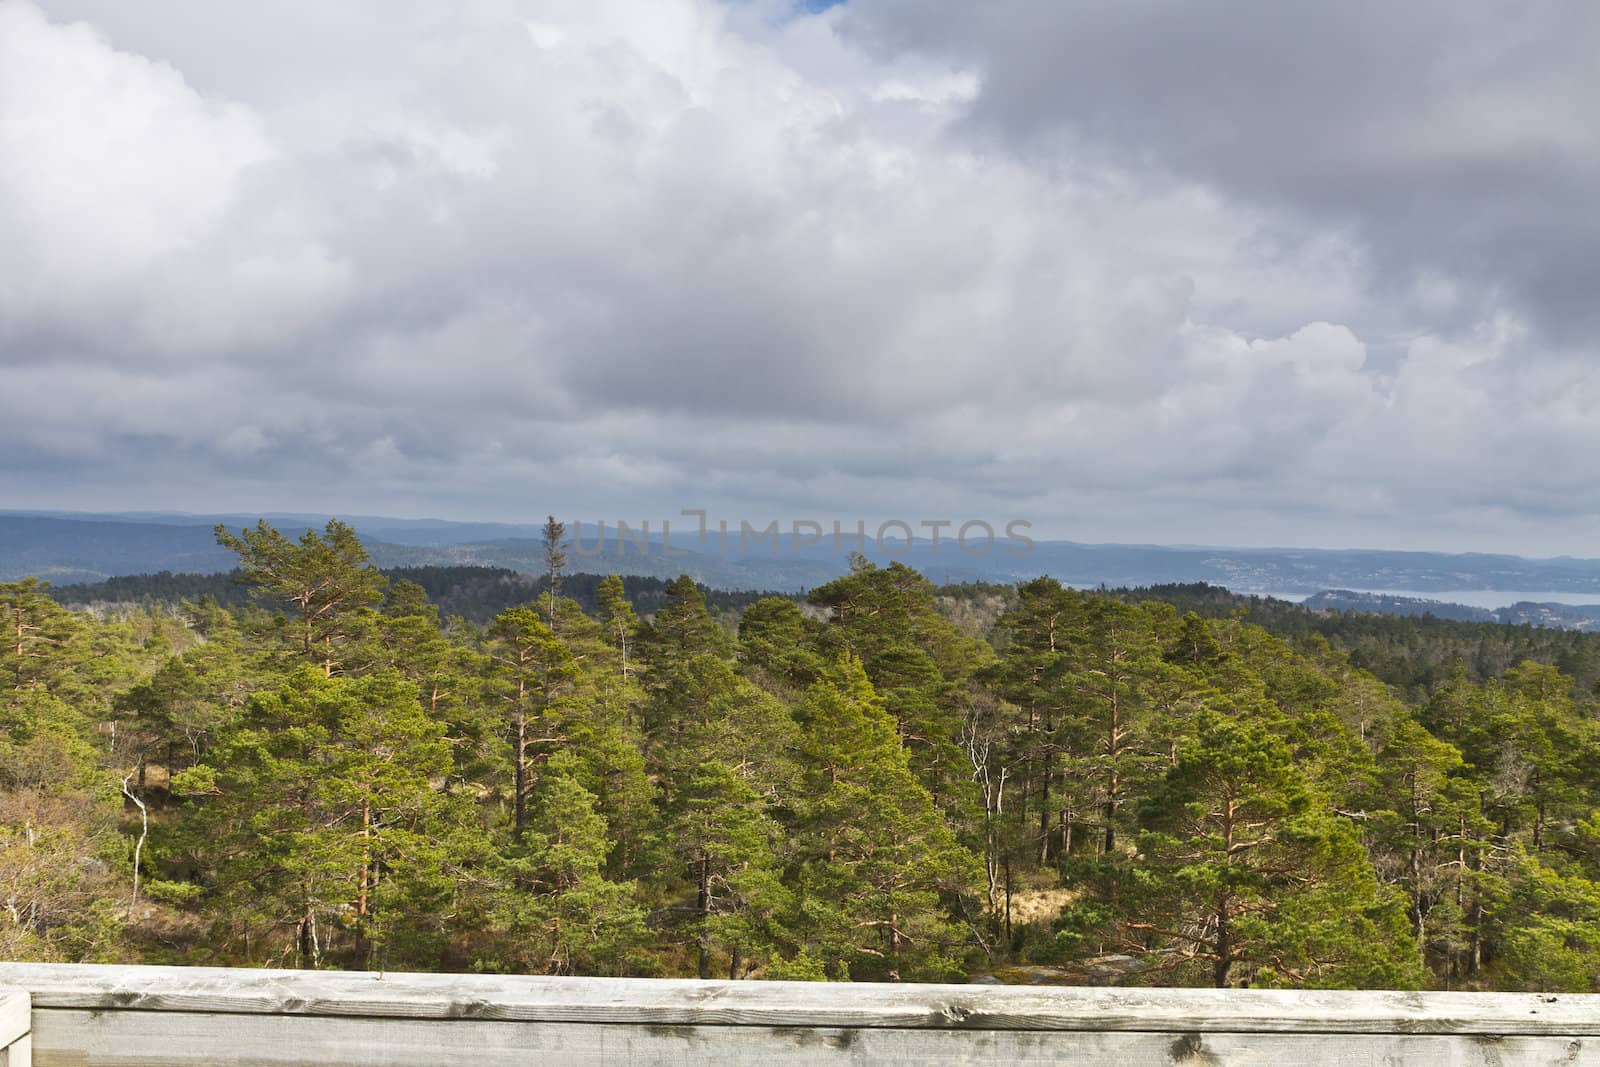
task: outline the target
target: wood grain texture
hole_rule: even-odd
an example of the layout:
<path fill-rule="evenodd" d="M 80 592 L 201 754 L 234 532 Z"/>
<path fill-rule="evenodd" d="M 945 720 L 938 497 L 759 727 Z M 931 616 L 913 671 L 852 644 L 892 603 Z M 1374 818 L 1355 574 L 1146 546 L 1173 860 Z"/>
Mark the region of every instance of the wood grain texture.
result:
<path fill-rule="evenodd" d="M 9 983 L 0 982 L 0 1049 L 6 1048 L 30 1031 L 30 997 L 24 989 L 4 989 Z"/>
<path fill-rule="evenodd" d="M 1487 1067 L 1492 1064 L 1600 1064 L 1600 1042 L 1571 1039 L 1439 1035 L 1077 1032 L 728 1027 L 262 1016 L 49 1009 L 39 1013 L 36 1067 L 313 1067 L 433 1067 L 446 1063 L 477 1067 L 680 1065 L 687 1067 L 759 1064 L 763 1067 L 875 1064 L 958 1065 L 1123 1065 L 1149 1067 L 1255 1064 L 1269 1067 L 1374 1067 L 1381 1064 L 1427 1067 Z"/>
<path fill-rule="evenodd" d="M 0 1049 L 0 1067 L 33 1067 L 33 1060 L 31 1054 L 32 1045 L 31 1036 L 26 1034 L 17 1038 L 9 1045 Z"/>
<path fill-rule="evenodd" d="M 35 1009 L 58 1009 L 411 1019 L 868 1029 L 1222 1033 L 1315 1032 L 1600 1037 L 1600 995 L 1573 995 L 1080 988 L 798 983 L 527 977 L 0 963 L 0 985 L 31 992 Z"/>
<path fill-rule="evenodd" d="M 30 999 L 25 991 L 0 988 L 0 1067 L 32 1067 L 30 1034 L 31 1026 Z"/>

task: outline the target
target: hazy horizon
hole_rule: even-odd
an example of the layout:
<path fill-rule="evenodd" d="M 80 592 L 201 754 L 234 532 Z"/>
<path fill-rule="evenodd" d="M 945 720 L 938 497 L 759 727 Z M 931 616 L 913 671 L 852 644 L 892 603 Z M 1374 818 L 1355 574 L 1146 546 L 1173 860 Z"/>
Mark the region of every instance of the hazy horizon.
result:
<path fill-rule="evenodd" d="M 266 510 L 221 508 L 202 510 L 155 507 L 114 510 L 92 508 L 17 507 L 0 507 L 0 515 L 37 515 L 70 518 L 96 517 L 138 519 L 167 516 L 207 521 L 219 516 L 255 517 L 268 520 L 305 517 L 334 518 L 349 522 L 368 520 L 472 526 L 498 526 L 529 529 L 521 536 L 536 537 L 532 529 L 541 526 L 549 514 L 519 518 L 452 517 L 439 514 L 385 514 L 360 512 L 347 509 L 327 510 L 292 508 Z M 1377 544 L 1302 544 L 1090 539 L 1055 533 L 1032 526 L 1025 531 L 1036 542 L 1073 543 L 1092 546 L 1149 547 L 1168 549 L 1221 549 L 1251 551 L 1314 552 L 1409 552 L 1444 555 L 1496 555 L 1516 557 L 1532 561 L 1569 559 L 1600 561 L 1600 552 L 1539 554 L 1505 549 L 1412 548 Z M 670 522 L 675 544 L 685 530 L 693 538 L 697 520 L 692 516 L 663 514 L 630 516 L 618 513 L 593 517 L 557 513 L 555 517 L 570 527 L 574 521 L 582 521 L 586 531 L 598 520 L 607 523 L 608 537 L 615 537 L 615 523 L 619 518 L 629 523 L 634 535 L 640 531 L 639 522 L 648 520 L 651 537 L 660 537 L 662 518 Z M 880 522 L 921 520 L 829 516 L 812 514 L 797 518 L 823 523 L 826 536 L 831 536 L 831 521 L 839 520 L 847 533 L 853 533 L 857 520 L 865 523 L 870 538 Z M 720 517 L 729 523 L 732 537 L 737 538 L 739 517 L 711 514 L 708 521 L 714 526 Z M 777 517 L 764 514 L 748 520 L 758 532 Z M 791 536 L 790 521 L 779 520 L 783 537 Z M 1005 522 L 973 516 L 990 522 L 1000 536 Z M 929 531 L 918 529 L 915 540 L 931 541 Z M 940 532 L 947 541 L 958 520 Z M 1380 591 L 1405 594 L 1404 589 Z"/>

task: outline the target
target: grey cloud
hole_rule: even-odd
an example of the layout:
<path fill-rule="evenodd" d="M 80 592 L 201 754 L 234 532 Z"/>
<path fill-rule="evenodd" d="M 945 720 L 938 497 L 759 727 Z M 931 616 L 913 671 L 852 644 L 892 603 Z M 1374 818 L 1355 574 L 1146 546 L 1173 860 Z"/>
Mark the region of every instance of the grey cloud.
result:
<path fill-rule="evenodd" d="M 1229 194 L 1297 212 L 1321 225 L 1352 228 L 1375 251 L 1376 285 L 1404 288 L 1425 272 L 1442 272 L 1463 286 L 1454 321 L 1469 322 L 1485 302 L 1508 295 L 1543 328 L 1563 338 L 1586 335 L 1600 322 L 1600 224 L 1591 208 L 1600 183 L 1600 84 L 1594 61 L 1600 50 L 1600 9 L 1585 0 L 1555 0 L 1511 7 L 1488 0 L 1426 0 L 1420 3 L 1140 0 L 1119 3 L 1006 0 L 982 4 L 912 0 L 855 0 L 846 29 L 884 52 L 920 48 L 982 68 L 984 87 L 969 116 L 971 127 L 1028 150 L 1104 154 L 1133 166 L 1156 166 L 1215 185 Z"/>

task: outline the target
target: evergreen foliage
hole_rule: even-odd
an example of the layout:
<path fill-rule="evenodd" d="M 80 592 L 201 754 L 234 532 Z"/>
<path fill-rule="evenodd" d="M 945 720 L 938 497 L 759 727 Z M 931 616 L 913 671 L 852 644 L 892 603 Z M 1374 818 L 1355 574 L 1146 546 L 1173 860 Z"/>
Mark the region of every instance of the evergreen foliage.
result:
<path fill-rule="evenodd" d="M 1050 580 L 938 590 L 909 567 L 862 562 L 806 599 L 714 594 L 692 582 L 566 574 L 554 555 L 541 579 L 464 567 L 378 573 L 349 528 L 336 523 L 292 541 L 266 525 L 217 537 L 241 557 L 231 599 L 176 576 L 152 576 L 143 594 L 73 612 L 35 579 L 0 586 L 0 949 L 8 958 L 802 979 L 954 980 L 1022 965 L 1062 982 L 1595 991 L 1600 967 L 1600 661 L 1591 636 L 1419 619 L 1318 614 L 1198 587 L 1082 593 Z"/>

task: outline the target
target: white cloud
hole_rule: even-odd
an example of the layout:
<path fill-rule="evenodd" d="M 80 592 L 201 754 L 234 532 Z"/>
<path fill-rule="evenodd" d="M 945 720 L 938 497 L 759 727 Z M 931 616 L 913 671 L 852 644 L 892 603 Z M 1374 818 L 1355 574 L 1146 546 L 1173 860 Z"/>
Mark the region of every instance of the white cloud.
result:
<path fill-rule="evenodd" d="M 174 353 L 259 343 L 302 319 L 309 305 L 325 304 L 345 281 L 341 266 L 285 207 L 280 188 L 261 194 L 280 155 L 261 119 L 243 105 L 198 95 L 171 66 L 114 49 L 86 23 L 53 24 L 27 3 L 0 3 L 0 239 L 8 249 L 0 261 L 0 319 L 9 334 L 140 351 L 158 359 Z"/>

